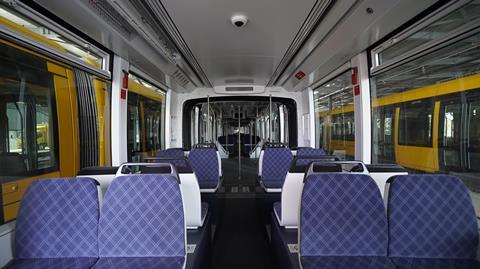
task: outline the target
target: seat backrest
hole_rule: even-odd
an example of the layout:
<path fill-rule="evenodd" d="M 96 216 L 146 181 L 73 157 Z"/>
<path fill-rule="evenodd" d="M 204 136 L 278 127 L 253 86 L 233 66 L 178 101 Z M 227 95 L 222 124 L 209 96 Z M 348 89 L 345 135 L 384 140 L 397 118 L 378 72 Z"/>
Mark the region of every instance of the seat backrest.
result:
<path fill-rule="evenodd" d="M 368 175 L 343 173 L 321 173 L 309 175 L 305 181 L 302 196 L 300 213 L 299 238 L 300 256 L 387 256 L 387 222 L 382 197 L 374 181 Z"/>
<path fill-rule="evenodd" d="M 388 198 L 389 246 L 389 256 L 396 257 L 468 259 L 475 258 L 478 244 L 478 231 L 476 216 L 469 193 L 466 187 L 457 177 L 448 175 L 417 174 L 413 175 L 402 175 L 396 176 L 389 180 L 390 184 Z"/>
<path fill-rule="evenodd" d="M 10 176 L 25 175 L 27 171 L 27 167 L 26 166 L 23 158 L 20 154 L 16 153 L 3 152 L 1 153 L 0 154 L 0 163 L 2 164 L 0 167 L 0 175 L 6 176 Z"/>
<path fill-rule="evenodd" d="M 219 164 L 218 157 L 216 150 L 212 148 L 193 148 L 190 153 L 188 157 L 191 163 L 193 170 L 195 173 L 199 182 L 206 181 L 218 181 L 220 176 Z"/>
<path fill-rule="evenodd" d="M 284 226 L 294 227 L 298 226 L 298 217 L 303 186 L 303 181 L 310 164 L 313 162 L 332 161 L 335 157 L 327 158 L 329 156 L 295 156 L 291 163 L 289 171 L 286 176 L 282 189 L 281 196 L 281 225 Z"/>
<path fill-rule="evenodd" d="M 261 178 L 263 182 L 272 181 L 280 181 L 283 183 L 289 169 L 293 156 L 291 152 L 288 148 L 278 147 L 280 148 L 266 148 L 263 155 L 262 162 Z"/>
<path fill-rule="evenodd" d="M 166 150 L 158 150 L 156 156 L 159 157 L 167 157 L 176 158 L 180 158 L 184 157 L 184 153 L 183 149 L 179 148 L 170 148 Z"/>
<path fill-rule="evenodd" d="M 306 147 L 302 147 L 297 149 L 296 156 L 311 156 L 326 155 L 326 153 L 323 149 L 319 149 Z"/>
<path fill-rule="evenodd" d="M 201 217 L 201 198 L 200 189 L 197 178 L 192 169 L 190 163 L 186 157 L 178 158 L 152 158 L 146 158 L 146 162 L 159 163 L 169 163 L 174 165 L 181 183 L 180 186 L 184 205 L 185 221 L 187 227 L 196 227 L 201 226 L 202 222 Z M 161 173 L 161 167 L 152 167 L 146 171 L 150 173 Z M 141 168 L 142 174 L 145 170 L 145 166 Z"/>
<path fill-rule="evenodd" d="M 22 200 L 17 218 L 15 238 L 15 253 L 17 258 L 54 258 L 77 257 L 98 257 L 97 237 L 99 209 L 97 186 L 94 180 L 89 178 L 54 178 L 38 180 L 32 183 L 27 190 Z"/>
<path fill-rule="evenodd" d="M 99 224 L 99 251 L 100 257 L 184 257 L 186 253 L 185 229 L 183 205 L 178 178 L 172 175 L 152 174 L 134 175 L 122 176 L 115 178 L 107 192 L 105 197 Z"/>

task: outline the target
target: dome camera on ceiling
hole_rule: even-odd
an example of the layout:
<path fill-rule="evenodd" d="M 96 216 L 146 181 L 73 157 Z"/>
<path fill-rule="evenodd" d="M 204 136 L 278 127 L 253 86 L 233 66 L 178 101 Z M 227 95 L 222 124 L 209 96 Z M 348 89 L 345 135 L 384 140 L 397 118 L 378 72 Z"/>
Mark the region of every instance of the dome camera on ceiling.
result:
<path fill-rule="evenodd" d="M 240 14 L 236 14 L 231 17 L 231 23 L 235 26 L 239 28 L 240 28 L 246 25 L 248 21 L 248 18 L 244 15 Z"/>

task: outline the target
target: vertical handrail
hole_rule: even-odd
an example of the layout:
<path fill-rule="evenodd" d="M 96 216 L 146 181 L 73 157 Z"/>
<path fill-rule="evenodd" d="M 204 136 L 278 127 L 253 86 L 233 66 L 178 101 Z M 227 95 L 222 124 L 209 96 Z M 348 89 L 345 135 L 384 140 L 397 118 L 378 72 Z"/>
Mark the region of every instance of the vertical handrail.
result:
<path fill-rule="evenodd" d="M 241 180 L 241 142 L 240 144 L 241 140 L 240 130 L 241 126 L 240 111 L 241 109 L 239 105 L 238 108 L 238 161 L 238 179 Z"/>
<path fill-rule="evenodd" d="M 211 142 L 210 135 L 211 130 L 210 121 L 210 99 L 208 94 L 207 96 L 207 121 L 206 140 L 209 144 Z"/>
<path fill-rule="evenodd" d="M 269 98 L 269 139 L 267 139 L 271 142 L 273 142 L 272 139 L 272 125 L 273 127 L 272 120 L 272 96 L 270 93 Z"/>

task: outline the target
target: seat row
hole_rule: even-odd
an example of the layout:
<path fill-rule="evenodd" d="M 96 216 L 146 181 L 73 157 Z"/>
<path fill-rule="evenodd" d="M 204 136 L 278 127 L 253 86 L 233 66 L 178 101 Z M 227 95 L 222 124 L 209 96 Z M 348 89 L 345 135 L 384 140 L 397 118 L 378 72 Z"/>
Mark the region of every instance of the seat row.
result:
<path fill-rule="evenodd" d="M 198 144 L 193 146 L 191 150 L 187 152 L 180 148 L 172 148 L 158 151 L 156 156 L 160 158 L 181 158 L 188 156 L 191 165 L 199 184 L 201 191 L 205 193 L 214 193 L 219 187 L 221 183 L 222 172 L 220 155 L 217 150 L 215 144 Z"/>
<path fill-rule="evenodd" d="M 15 240 L 15 259 L 6 267 L 10 269 L 25 268 L 65 268 L 72 269 L 95 268 L 184 268 L 186 260 L 186 228 L 180 181 L 171 166 L 168 174 L 145 174 L 120 176 L 115 178 L 108 189 L 100 211 L 96 181 L 90 178 L 65 178 L 43 179 L 33 182 L 24 195 L 17 218 Z"/>
<path fill-rule="evenodd" d="M 285 144 L 279 143 L 266 143 L 260 153 L 259 158 L 258 175 L 261 185 L 266 192 L 280 192 L 294 156 L 323 156 L 327 154 L 321 149 L 317 149 L 305 147 L 299 148 L 295 150 L 290 150 Z"/>
<path fill-rule="evenodd" d="M 429 175 L 425 174 L 407 175 L 398 175 L 389 179 L 386 195 L 386 204 L 375 181 L 368 174 L 337 172 L 325 172 L 316 170 L 312 163 L 304 180 L 299 213 L 298 246 L 298 255 L 301 268 L 425 268 L 480 268 L 480 264 L 476 259 L 478 244 L 478 229 L 476 216 L 468 190 L 459 178 L 448 175 Z"/>
<path fill-rule="evenodd" d="M 337 161 L 335 157 L 323 155 L 305 155 L 303 156 L 295 156 L 288 171 L 283 185 L 281 190 L 280 201 L 273 202 L 273 209 L 276 217 L 280 225 L 287 228 L 292 228 L 296 229 L 298 226 L 298 215 L 303 187 L 303 182 L 311 163 L 316 163 L 311 167 L 312 171 L 321 172 L 345 172 L 353 174 L 362 174 L 371 176 L 375 181 L 383 197 L 387 179 L 396 175 L 404 175 L 409 174 L 402 167 L 395 165 L 366 165 L 359 161 Z"/>

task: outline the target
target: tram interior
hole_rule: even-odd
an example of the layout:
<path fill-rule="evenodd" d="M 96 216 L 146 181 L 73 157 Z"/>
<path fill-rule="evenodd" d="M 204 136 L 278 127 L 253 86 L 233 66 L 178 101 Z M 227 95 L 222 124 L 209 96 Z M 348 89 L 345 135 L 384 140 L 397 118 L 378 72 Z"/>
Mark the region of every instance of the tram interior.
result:
<path fill-rule="evenodd" d="M 69 0 L 0 0 L 0 269 L 225 269 L 246 268 L 283 269 L 480 269 L 480 0 L 239 0 Z"/>

